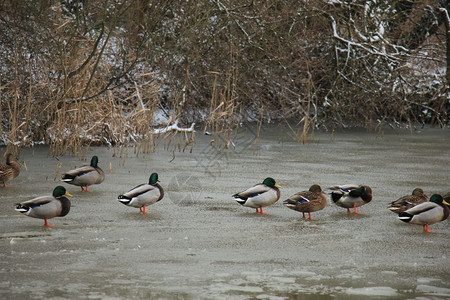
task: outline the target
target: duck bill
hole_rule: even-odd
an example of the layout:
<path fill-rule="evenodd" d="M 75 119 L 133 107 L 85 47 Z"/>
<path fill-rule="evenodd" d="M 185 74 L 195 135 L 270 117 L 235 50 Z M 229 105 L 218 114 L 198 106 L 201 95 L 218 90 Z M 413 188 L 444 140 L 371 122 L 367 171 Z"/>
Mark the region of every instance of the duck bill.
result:
<path fill-rule="evenodd" d="M 73 196 L 70 194 L 71 193 L 66 192 L 65 195 L 71 197 Z"/>
<path fill-rule="evenodd" d="M 450 206 L 450 205 L 447 201 L 443 200 L 442 203 L 448 206 Z"/>
<path fill-rule="evenodd" d="M 281 186 L 277 184 L 273 185 L 277 188 L 281 188 Z"/>

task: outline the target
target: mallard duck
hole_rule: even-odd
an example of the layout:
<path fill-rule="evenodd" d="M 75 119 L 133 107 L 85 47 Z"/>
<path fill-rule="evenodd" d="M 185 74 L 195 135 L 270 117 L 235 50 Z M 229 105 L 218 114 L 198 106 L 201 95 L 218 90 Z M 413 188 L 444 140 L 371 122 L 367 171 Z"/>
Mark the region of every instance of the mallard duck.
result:
<path fill-rule="evenodd" d="M 308 191 L 302 191 L 295 194 L 291 196 L 282 203 L 289 208 L 297 211 L 302 212 L 304 220 L 306 211 L 309 215 L 308 219 L 313 220 L 311 217 L 311 212 L 315 212 L 321 210 L 325 208 L 327 204 L 327 200 L 325 195 L 324 195 L 320 186 L 315 184 L 310 187 Z"/>
<path fill-rule="evenodd" d="M 68 198 L 63 196 L 72 196 L 67 192 L 65 188 L 61 186 L 57 186 L 53 191 L 52 196 L 42 196 L 26 201 L 16 204 L 15 210 L 20 212 L 31 217 L 37 218 L 44 219 L 46 227 L 54 227 L 54 225 L 50 225 L 47 220 L 56 217 L 61 217 L 65 216 L 69 213 L 70 209 L 71 203 Z"/>
<path fill-rule="evenodd" d="M 392 202 L 388 208 L 390 210 L 395 213 L 399 214 L 421 203 L 428 201 L 428 197 L 421 188 L 415 188 L 412 193 L 411 195 L 407 195 L 400 198 L 395 201 Z"/>
<path fill-rule="evenodd" d="M 17 177 L 20 173 L 20 166 L 14 158 L 12 154 L 10 152 L 6 157 L 6 165 L 0 165 L 0 181 L 3 182 L 3 186 L 7 188 L 7 181 L 9 181 Z"/>
<path fill-rule="evenodd" d="M 280 197 L 280 187 L 273 178 L 268 177 L 261 183 L 247 189 L 239 193 L 234 194 L 232 197 L 240 204 L 247 207 L 256 208 L 256 213 L 267 214 L 266 212 L 263 212 L 263 207 L 271 205 L 278 201 Z"/>
<path fill-rule="evenodd" d="M 353 208 L 355 214 L 361 214 L 357 212 L 357 207 L 361 206 L 368 203 L 372 200 L 372 191 L 370 187 L 365 185 L 346 184 L 348 185 L 342 185 L 330 187 L 331 190 L 334 190 L 331 193 L 331 198 L 334 203 L 339 206 L 346 208 L 348 213 L 351 213 L 350 208 L 354 207 Z"/>
<path fill-rule="evenodd" d="M 73 185 L 80 186 L 82 190 L 88 192 L 88 186 L 95 184 L 99 184 L 103 182 L 105 178 L 105 174 L 103 170 L 98 166 L 98 157 L 93 155 L 91 162 L 89 166 L 82 166 L 78 168 L 68 171 L 62 175 L 62 181 Z"/>
<path fill-rule="evenodd" d="M 438 194 L 435 194 L 430 197 L 430 201 L 419 204 L 401 213 L 398 217 L 401 221 L 413 224 L 423 225 L 423 230 L 426 232 L 434 232 L 429 230 L 429 225 L 445 220 L 448 218 L 450 211 L 448 207 L 450 204 L 444 200 L 442 196 Z"/>
<path fill-rule="evenodd" d="M 159 184 L 158 173 L 152 173 L 149 179 L 149 184 L 142 184 L 135 187 L 127 192 L 123 194 L 118 197 L 118 201 L 128 206 L 139 208 L 142 213 L 146 214 L 146 206 L 151 205 L 159 201 L 163 198 L 164 194 L 164 190 Z"/>

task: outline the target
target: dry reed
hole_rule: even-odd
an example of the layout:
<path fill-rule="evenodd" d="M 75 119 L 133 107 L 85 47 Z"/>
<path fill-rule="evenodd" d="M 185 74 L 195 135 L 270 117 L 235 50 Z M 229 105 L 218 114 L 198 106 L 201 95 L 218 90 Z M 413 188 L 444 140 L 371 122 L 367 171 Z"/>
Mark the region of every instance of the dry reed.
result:
<path fill-rule="evenodd" d="M 203 129 L 204 134 L 211 134 L 212 136 L 210 143 L 213 147 L 225 149 L 229 149 L 234 144 L 232 143 L 233 133 L 237 131 L 238 127 L 236 125 L 240 123 L 240 118 L 236 114 L 239 108 L 237 103 L 237 99 L 234 82 L 235 78 L 232 74 L 215 72 L 208 72 L 213 75 L 214 75 L 208 116 Z M 223 87 L 219 83 L 219 77 L 223 77 L 225 81 Z"/>

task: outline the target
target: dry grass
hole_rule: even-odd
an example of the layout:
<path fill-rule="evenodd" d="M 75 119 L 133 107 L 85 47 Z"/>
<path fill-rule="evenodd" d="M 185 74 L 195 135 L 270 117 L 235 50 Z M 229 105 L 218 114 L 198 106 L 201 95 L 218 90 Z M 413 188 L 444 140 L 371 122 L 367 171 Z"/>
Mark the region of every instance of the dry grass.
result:
<path fill-rule="evenodd" d="M 70 149 L 73 155 L 78 155 L 81 148 L 92 145 L 108 145 L 117 148 L 133 146 L 135 154 L 154 152 L 159 144 L 164 142 L 168 150 L 172 147 L 184 152 L 191 144 L 192 148 L 194 139 L 192 134 L 185 134 L 172 131 L 161 134 L 154 134 L 154 118 L 159 102 L 152 88 L 148 91 L 142 85 L 138 96 L 138 89 L 127 97 L 123 98 L 109 91 L 107 96 L 85 101 L 78 101 L 66 103 L 56 111 L 53 125 L 49 127 L 47 131 L 52 151 L 55 155 L 63 155 Z M 120 157 L 126 157 L 128 150 L 120 149 Z M 142 100 L 148 95 L 148 99 Z M 123 101 L 129 104 L 123 105 Z"/>
<path fill-rule="evenodd" d="M 239 98 L 235 89 L 237 75 L 229 73 L 209 72 L 210 75 L 214 76 L 212 83 L 211 98 L 209 103 L 208 114 L 203 126 L 203 134 L 212 135 L 210 145 L 219 150 L 224 150 L 231 149 L 235 150 L 236 146 L 235 142 L 238 132 L 241 127 L 243 121 L 243 108 L 242 103 L 238 102 Z M 259 137 L 264 119 L 264 109 L 262 105 L 259 111 L 259 117 L 256 135 L 254 143 L 255 152 L 258 147 Z"/>
<path fill-rule="evenodd" d="M 154 134 L 154 117 L 159 105 L 160 100 L 158 96 L 159 86 L 156 81 L 148 80 L 139 84 L 135 83 L 134 89 L 126 90 L 112 90 L 90 99 L 81 97 L 86 92 L 83 88 L 90 79 L 90 94 L 98 92 L 103 83 L 101 78 L 93 80 L 89 77 L 88 68 L 82 77 L 81 73 L 70 83 L 64 83 L 67 89 L 51 95 L 43 83 L 29 87 L 25 97 L 21 97 L 20 91 L 22 84 L 18 82 L 12 82 L 0 88 L 0 96 L 4 99 L 11 99 L 11 101 L 3 101 L 0 107 L 0 117 L 9 116 L 9 119 L 2 123 L 8 125 L 0 128 L 0 133 L 7 145 L 7 151 L 17 152 L 21 147 L 32 146 L 37 140 L 50 145 L 50 151 L 56 156 L 63 155 L 70 151 L 72 155 L 83 157 L 91 145 L 108 145 L 120 149 L 121 156 L 125 156 L 122 147 L 133 146 L 136 154 L 154 152 L 160 143 L 164 143 L 168 150 L 172 148 L 181 151 L 192 150 L 195 140 L 193 133 L 180 133 L 173 131 L 161 134 Z M 49 98 L 43 100 L 43 95 Z M 176 121 L 172 118 L 169 122 Z"/>
<path fill-rule="evenodd" d="M 213 147 L 228 149 L 233 146 L 232 141 L 233 132 L 236 128 L 236 123 L 240 121 L 235 116 L 238 106 L 236 101 L 237 97 L 234 88 L 233 79 L 234 77 L 230 74 L 224 74 L 216 72 L 210 72 L 210 74 L 214 75 L 214 79 L 211 93 L 211 97 L 209 109 L 209 114 L 204 126 L 203 132 L 206 134 L 212 134 L 212 139 L 210 143 Z M 225 77 L 225 83 L 222 87 L 218 83 L 221 76 Z"/>

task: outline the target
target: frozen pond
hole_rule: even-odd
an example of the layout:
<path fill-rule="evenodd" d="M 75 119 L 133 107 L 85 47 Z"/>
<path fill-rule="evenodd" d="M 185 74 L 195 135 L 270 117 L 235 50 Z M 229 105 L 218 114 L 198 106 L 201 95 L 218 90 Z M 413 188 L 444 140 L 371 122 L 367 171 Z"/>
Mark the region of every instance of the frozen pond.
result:
<path fill-rule="evenodd" d="M 197 133 L 197 142 L 192 153 L 173 153 L 159 147 L 156 153 L 135 155 L 130 147 L 126 158 L 113 157 L 113 149 L 102 147 L 89 149 L 86 162 L 68 155 L 57 159 L 49 155 L 47 147 L 22 149 L 19 160 L 28 166 L 7 188 L 0 188 L 0 299 L 131 299 L 135 298 L 180 299 L 357 299 L 365 298 L 404 299 L 450 299 L 450 226 L 448 220 L 431 226 L 435 234 L 424 233 L 421 226 L 406 224 L 396 219 L 396 215 L 386 209 L 388 203 L 411 192 L 415 187 L 422 187 L 428 195 L 450 191 L 450 130 L 426 129 L 419 132 L 388 131 L 381 135 L 362 131 L 352 131 L 337 133 L 315 133 L 312 142 L 305 145 L 296 143 L 277 128 L 264 128 L 255 153 L 253 131 L 245 127 L 238 136 L 235 151 L 220 152 L 208 146 L 210 138 Z M 307 189 L 314 183 L 320 184 L 323 188 L 342 183 L 363 183 L 372 187 L 374 200 L 358 210 L 365 215 L 347 215 L 346 210 L 331 203 L 323 210 L 313 214 L 314 221 L 302 220 L 300 214 L 283 206 L 281 201 L 296 192 Z M 55 228 L 45 228 L 42 220 L 27 217 L 13 210 L 15 203 L 50 193 L 56 185 L 64 185 L 73 196 L 71 212 L 65 217 L 50 219 Z M 265 209 L 270 215 L 255 214 L 255 210 L 241 206 L 232 199 L 231 195 L 259 182 L 270 175 L 282 186 L 280 201 Z M 116 200 L 118 195 L 141 183 L 147 182 L 151 172 L 157 172 L 166 193 L 163 200 L 149 207 L 150 215 L 140 215 L 138 209 L 125 206 Z M 91 186 L 88 194 L 75 187 L 58 181 L 60 172 L 88 163 L 92 155 L 96 155 L 107 176 L 103 184 Z M 57 163 L 63 163 L 58 174 Z"/>

